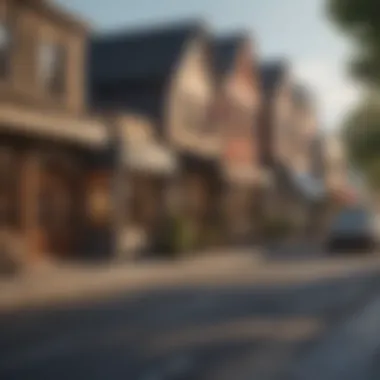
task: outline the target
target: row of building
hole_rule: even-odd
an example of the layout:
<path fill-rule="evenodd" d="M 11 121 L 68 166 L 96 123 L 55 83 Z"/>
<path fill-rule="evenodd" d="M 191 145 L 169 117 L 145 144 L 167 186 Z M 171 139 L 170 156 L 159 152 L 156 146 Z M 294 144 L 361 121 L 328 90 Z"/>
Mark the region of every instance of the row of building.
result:
<path fill-rule="evenodd" d="M 238 244 L 260 238 L 263 217 L 281 215 L 306 221 L 327 195 L 325 144 L 321 138 L 314 99 L 305 87 L 295 81 L 289 64 L 281 61 L 262 64 L 251 36 L 244 32 L 227 36 L 215 36 L 206 24 L 197 21 L 132 30 L 119 30 L 105 34 L 96 34 L 75 16 L 64 12 L 48 0 L 7 0 L 0 3 L 0 227 L 23 243 L 25 255 L 31 260 L 52 256 L 63 257 L 125 254 L 129 255 L 142 249 L 157 250 L 165 246 L 162 240 L 167 220 L 174 215 L 187 223 L 198 248 L 220 244 Z M 340 172 L 344 160 L 330 159 L 333 170 Z M 338 191 L 344 188 L 345 178 L 333 187 Z"/>

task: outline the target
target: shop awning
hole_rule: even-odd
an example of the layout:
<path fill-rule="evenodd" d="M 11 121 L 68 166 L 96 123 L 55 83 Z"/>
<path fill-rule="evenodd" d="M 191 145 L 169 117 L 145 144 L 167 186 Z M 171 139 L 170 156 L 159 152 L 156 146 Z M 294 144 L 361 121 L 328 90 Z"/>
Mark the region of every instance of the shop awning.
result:
<path fill-rule="evenodd" d="M 44 138 L 69 142 L 76 144 L 92 147 L 104 147 L 108 142 L 107 128 L 101 121 L 93 119 L 67 116 L 66 114 L 61 114 L 50 111 L 37 110 L 33 108 L 26 107 L 10 104 L 0 104 L 0 130 L 10 133 L 15 133 Z"/>
<path fill-rule="evenodd" d="M 123 160 L 127 167 L 134 170 L 144 171 L 153 173 L 170 175 L 170 174 L 174 173 L 177 167 L 177 161 L 173 152 L 168 148 L 160 144 L 153 142 L 136 144 L 131 144 L 125 147 L 123 151 L 124 155 Z"/>

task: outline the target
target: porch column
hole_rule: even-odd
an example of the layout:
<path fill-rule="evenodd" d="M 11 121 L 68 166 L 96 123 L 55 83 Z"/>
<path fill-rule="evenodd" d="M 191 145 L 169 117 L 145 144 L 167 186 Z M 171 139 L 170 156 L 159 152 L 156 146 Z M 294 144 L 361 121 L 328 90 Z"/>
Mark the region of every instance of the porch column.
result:
<path fill-rule="evenodd" d="M 24 237 L 25 254 L 28 256 L 27 260 L 35 261 L 39 258 L 41 258 L 43 247 L 41 240 L 38 217 L 40 187 L 41 177 L 41 162 L 38 153 L 30 151 L 25 154 L 22 165 L 21 180 L 21 209 L 21 224 Z"/>

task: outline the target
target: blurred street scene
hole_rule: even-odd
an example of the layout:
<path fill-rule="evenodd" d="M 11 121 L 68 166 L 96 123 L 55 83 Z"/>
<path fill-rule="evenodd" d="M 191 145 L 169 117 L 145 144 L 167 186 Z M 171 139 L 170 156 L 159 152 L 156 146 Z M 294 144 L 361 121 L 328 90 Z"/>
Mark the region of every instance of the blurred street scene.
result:
<path fill-rule="evenodd" d="M 82 13 L 76 10 L 85 3 L 72 1 L 73 9 L 69 11 L 60 0 L 2 0 L 0 8 L 0 379 L 29 379 L 234 380 L 247 379 L 380 379 L 378 360 L 379 334 L 380 239 L 378 147 L 380 118 L 376 89 L 363 90 L 367 105 L 354 110 L 342 127 L 328 125 L 321 112 L 323 95 L 298 74 L 291 55 L 269 59 L 261 53 L 259 34 L 242 25 L 232 30 L 219 30 L 211 17 L 163 20 L 131 26 L 126 22 L 109 30 L 86 23 L 86 5 Z M 324 9 L 334 22 L 349 26 L 354 20 L 339 0 L 330 0 Z M 372 74 L 374 66 L 364 66 L 363 72 Z M 94 11 L 102 7 L 94 1 Z"/>
<path fill-rule="evenodd" d="M 319 121 L 316 100 L 311 90 L 292 75 L 291 63 L 284 59 L 262 63 L 253 36 L 243 31 L 218 37 L 206 23 L 196 20 L 106 32 L 91 32 L 76 16 L 64 13 L 54 3 L 47 1 L 32 2 L 28 5 L 8 2 L 3 6 L 2 43 L 3 76 L 9 85 L 7 99 L 1 103 L 1 227 L 2 261 L 20 267 L 48 261 L 95 261 L 131 260 L 156 257 L 180 257 L 192 252 L 223 247 L 238 247 L 309 238 L 321 242 L 332 215 L 345 205 L 355 204 L 364 205 L 367 200 L 350 179 L 348 162 L 341 141 L 336 137 L 325 136 Z M 57 37 L 42 36 L 38 48 L 27 42 L 28 35 L 41 34 L 53 29 Z M 27 19 L 18 31 L 8 26 L 14 12 Z M 10 42 L 14 33 L 23 35 L 26 42 L 11 49 Z M 37 69 L 21 70 L 24 60 L 32 60 Z"/>
<path fill-rule="evenodd" d="M 131 268 L 85 269 L 76 268 L 70 272 L 41 273 L 33 279 L 32 274 L 25 280 L 33 306 L 8 283 L 8 292 L 13 291 L 13 305 L 1 296 L 0 375 L 2 379 L 90 378 L 135 379 L 279 379 L 287 378 L 302 379 L 323 376 L 333 379 L 360 378 L 353 368 L 359 360 L 362 370 L 372 370 L 371 353 L 378 343 L 378 300 L 372 305 L 372 299 L 377 299 L 380 283 L 380 261 L 369 257 L 365 260 L 316 258 L 301 262 L 290 260 L 286 263 L 264 260 L 259 254 L 245 251 L 232 258 L 230 254 L 180 263 L 152 264 L 148 267 Z M 38 285 L 38 281 L 42 284 L 48 282 L 56 286 L 50 291 Z"/>

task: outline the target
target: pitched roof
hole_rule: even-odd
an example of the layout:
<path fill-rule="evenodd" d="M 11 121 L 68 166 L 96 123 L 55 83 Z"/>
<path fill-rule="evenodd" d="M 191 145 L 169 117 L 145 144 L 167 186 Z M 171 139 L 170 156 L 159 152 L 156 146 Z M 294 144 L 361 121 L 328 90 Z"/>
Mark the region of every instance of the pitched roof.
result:
<path fill-rule="evenodd" d="M 225 75 L 232 67 L 235 61 L 236 55 L 241 44 L 245 42 L 246 36 L 242 34 L 231 36 L 216 38 L 213 44 L 213 55 L 214 67 L 218 75 Z"/>
<path fill-rule="evenodd" d="M 269 97 L 272 95 L 277 87 L 281 82 L 287 73 L 288 71 L 288 65 L 286 61 L 281 60 L 271 61 L 272 62 L 263 63 L 260 68 L 260 74 L 262 86 L 265 95 Z"/>
<path fill-rule="evenodd" d="M 197 21 L 161 26 L 151 27 L 146 29 L 118 31 L 108 34 L 94 36 L 90 42 L 90 77 L 92 81 L 101 82 L 106 82 L 122 80 L 131 80 L 142 79 L 146 80 L 153 79 L 166 78 L 171 72 L 181 55 L 183 48 L 187 41 L 203 31 L 203 27 L 201 23 Z"/>

